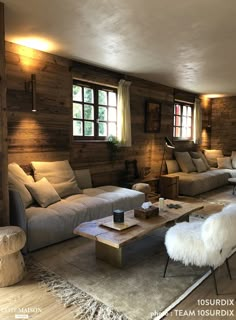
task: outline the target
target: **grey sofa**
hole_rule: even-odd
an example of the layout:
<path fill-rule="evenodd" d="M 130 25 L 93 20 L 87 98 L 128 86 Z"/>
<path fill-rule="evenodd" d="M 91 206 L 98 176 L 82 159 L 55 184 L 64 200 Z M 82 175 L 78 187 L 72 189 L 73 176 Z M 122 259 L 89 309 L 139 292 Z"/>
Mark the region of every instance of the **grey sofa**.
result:
<path fill-rule="evenodd" d="M 89 170 L 80 170 L 73 172 L 70 168 L 68 162 L 59 162 L 60 168 L 65 167 L 67 171 L 63 178 L 68 177 L 68 173 L 73 176 L 73 183 L 75 182 L 74 178 L 79 177 L 78 183 L 79 193 L 73 193 L 66 196 L 61 196 L 60 200 L 43 207 L 34 200 L 30 202 L 23 192 L 28 191 L 23 188 L 28 184 L 21 184 L 17 191 L 18 184 L 13 180 L 9 180 L 10 189 L 9 191 L 11 224 L 19 226 L 26 232 L 27 240 L 24 252 L 29 252 L 70 238 L 74 237 L 73 231 L 80 223 L 112 215 L 114 209 L 130 210 L 140 206 L 145 200 L 145 195 L 138 191 L 112 186 L 102 186 L 98 188 L 91 187 L 91 179 Z M 19 177 L 25 181 L 30 179 L 16 164 L 9 164 L 9 178 L 13 174 L 19 181 Z M 57 174 L 53 181 L 55 188 L 60 187 L 58 190 L 63 193 L 62 185 L 72 185 L 70 180 L 69 184 L 54 183 L 63 176 L 63 172 L 57 170 Z M 50 179 L 51 172 L 49 172 L 48 179 Z M 34 181 L 30 184 L 37 185 Z M 39 174 L 39 171 L 35 173 Z"/>
<path fill-rule="evenodd" d="M 200 151 L 194 152 L 175 152 L 175 156 L 176 160 L 168 160 L 166 161 L 168 172 L 167 176 L 179 176 L 179 194 L 189 196 L 193 196 L 218 188 L 228 184 L 228 179 L 233 177 L 234 179 L 236 176 L 236 167 L 234 163 L 234 158 L 232 153 L 231 157 L 224 157 L 222 151 L 223 150 L 205 150 L 205 153 Z"/>

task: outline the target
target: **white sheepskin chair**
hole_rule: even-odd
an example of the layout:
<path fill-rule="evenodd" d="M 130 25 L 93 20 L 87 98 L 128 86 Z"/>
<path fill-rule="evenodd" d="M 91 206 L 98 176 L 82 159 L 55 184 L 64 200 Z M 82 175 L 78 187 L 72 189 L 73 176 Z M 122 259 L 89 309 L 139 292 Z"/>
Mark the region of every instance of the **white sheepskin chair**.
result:
<path fill-rule="evenodd" d="M 212 215 L 204 221 L 190 223 L 186 222 L 178 223 L 167 231 L 165 238 L 165 245 L 167 250 L 168 256 L 167 262 L 165 267 L 164 276 L 165 277 L 168 264 L 170 258 L 176 261 L 180 261 L 186 265 L 195 265 L 200 267 L 205 266 L 209 266 L 213 274 L 216 292 L 218 294 L 214 270 L 226 261 L 226 266 L 231 280 L 232 279 L 228 263 L 228 259 L 236 247 L 236 204 L 231 204 L 223 208 L 221 212 Z"/>

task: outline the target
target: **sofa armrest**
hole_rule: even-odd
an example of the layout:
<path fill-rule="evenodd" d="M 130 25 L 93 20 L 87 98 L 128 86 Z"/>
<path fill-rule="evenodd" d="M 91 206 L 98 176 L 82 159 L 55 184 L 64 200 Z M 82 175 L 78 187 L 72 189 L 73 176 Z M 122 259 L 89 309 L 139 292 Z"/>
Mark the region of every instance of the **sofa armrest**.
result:
<path fill-rule="evenodd" d="M 21 227 L 25 232 L 27 235 L 27 225 L 25 209 L 23 202 L 20 195 L 18 191 L 11 189 L 9 191 L 9 198 L 10 218 L 10 223 L 11 225 L 15 225 Z"/>

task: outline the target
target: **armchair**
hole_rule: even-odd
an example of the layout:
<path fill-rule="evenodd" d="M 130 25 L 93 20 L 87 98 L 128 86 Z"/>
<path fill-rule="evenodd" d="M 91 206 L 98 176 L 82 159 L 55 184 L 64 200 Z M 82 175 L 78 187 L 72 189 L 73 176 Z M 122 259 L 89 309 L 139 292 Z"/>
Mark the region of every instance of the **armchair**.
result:
<path fill-rule="evenodd" d="M 204 221 L 190 223 L 186 222 L 179 223 L 169 229 L 166 234 L 165 239 L 165 245 L 167 250 L 168 256 L 163 276 L 165 277 L 169 261 L 169 257 L 175 261 L 179 261 L 186 265 L 195 265 L 200 267 L 205 266 L 209 266 L 213 275 L 216 293 L 218 296 L 218 291 L 215 273 L 215 269 L 226 262 L 226 265 L 230 279 L 232 280 L 228 259 L 236 250 L 236 204 L 231 204 L 225 207 L 224 207 L 222 211 L 211 216 Z"/>

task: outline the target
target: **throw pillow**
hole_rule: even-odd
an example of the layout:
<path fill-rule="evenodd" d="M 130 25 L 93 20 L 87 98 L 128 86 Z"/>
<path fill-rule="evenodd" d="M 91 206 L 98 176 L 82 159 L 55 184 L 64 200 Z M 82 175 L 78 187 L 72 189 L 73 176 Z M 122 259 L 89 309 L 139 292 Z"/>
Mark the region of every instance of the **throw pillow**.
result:
<path fill-rule="evenodd" d="M 210 168 L 210 167 L 205 156 L 201 151 L 197 151 L 195 152 L 191 151 L 190 154 L 193 159 L 196 159 L 201 158 L 205 165 L 208 171 Z"/>
<path fill-rule="evenodd" d="M 196 167 L 195 167 L 191 157 L 189 153 L 187 152 L 175 152 L 175 156 L 178 163 L 182 171 L 187 173 L 196 171 Z"/>
<path fill-rule="evenodd" d="M 178 164 L 176 160 L 166 160 L 167 170 L 168 174 L 173 173 L 175 173 L 181 171 Z"/>
<path fill-rule="evenodd" d="M 193 157 L 192 161 L 193 159 L 193 162 L 197 169 L 198 173 L 207 171 L 208 170 L 205 164 L 201 158 L 195 159 Z"/>
<path fill-rule="evenodd" d="M 19 192 L 25 208 L 29 207 L 34 201 L 30 193 L 25 186 L 26 183 L 30 183 L 34 182 L 34 180 L 32 176 L 26 174 L 24 171 L 18 164 L 14 163 L 10 163 L 8 166 L 8 184 L 10 189 L 13 189 Z"/>
<path fill-rule="evenodd" d="M 232 165 L 233 168 L 236 169 L 236 151 L 232 151 L 231 155 Z"/>
<path fill-rule="evenodd" d="M 36 181 L 41 180 L 44 176 L 49 181 L 58 193 L 60 197 L 65 197 L 70 195 L 75 194 L 81 193 L 76 181 L 74 173 L 67 159 L 66 161 L 42 162 L 31 162 L 31 165 L 34 171 L 34 176 Z"/>
<path fill-rule="evenodd" d="M 89 169 L 82 169 L 80 170 L 74 170 L 75 175 L 77 182 L 78 185 L 80 189 L 83 189 L 92 188 L 92 183 L 90 171 Z"/>
<path fill-rule="evenodd" d="M 217 158 L 219 158 L 223 157 L 223 153 L 222 150 L 218 150 L 214 149 L 210 150 L 205 149 L 204 152 L 206 158 L 210 167 L 217 167 Z"/>
<path fill-rule="evenodd" d="M 217 158 L 217 160 L 218 168 L 223 169 L 232 169 L 231 158 L 232 157 L 220 157 L 222 158 Z"/>
<path fill-rule="evenodd" d="M 26 187 L 30 192 L 33 197 L 40 206 L 44 208 L 49 206 L 49 205 L 59 201 L 61 200 L 60 196 L 58 194 L 51 184 L 50 184 L 46 178 L 42 178 L 42 179 L 36 182 L 24 185 L 26 186 Z"/>

